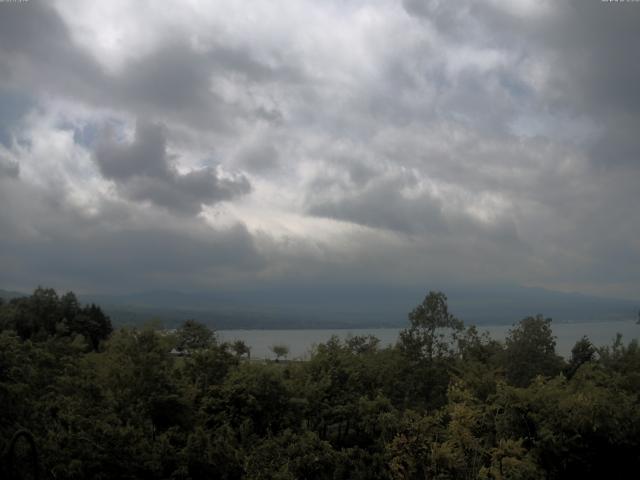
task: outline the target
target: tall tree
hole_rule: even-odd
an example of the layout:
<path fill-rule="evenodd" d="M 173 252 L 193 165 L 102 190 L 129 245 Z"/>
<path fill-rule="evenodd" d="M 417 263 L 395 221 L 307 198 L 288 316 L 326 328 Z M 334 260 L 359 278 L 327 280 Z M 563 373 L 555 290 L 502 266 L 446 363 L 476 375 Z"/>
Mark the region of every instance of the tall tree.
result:
<path fill-rule="evenodd" d="M 209 348 L 215 344 L 215 334 L 208 326 L 194 320 L 186 320 L 177 332 L 177 349 L 183 351 L 188 351 L 188 352 L 205 349 Z"/>
<path fill-rule="evenodd" d="M 589 339 L 584 335 L 583 338 L 576 342 L 571 352 L 571 357 L 568 365 L 566 369 L 566 374 L 568 378 L 572 377 L 582 365 L 595 359 L 596 349 Z"/>
<path fill-rule="evenodd" d="M 400 332 L 400 345 L 403 350 L 417 358 L 429 361 L 451 355 L 454 350 L 455 341 L 459 333 L 463 331 L 464 325 L 462 321 L 458 319 L 449 312 L 445 293 L 431 291 L 425 298 L 409 315 L 410 327 Z"/>
<path fill-rule="evenodd" d="M 101 341 L 106 340 L 112 332 L 113 328 L 109 317 L 105 315 L 101 308 L 94 304 L 81 308 L 75 316 L 67 320 L 68 329 L 70 334 L 82 334 L 93 350 L 98 350 Z"/>
<path fill-rule="evenodd" d="M 242 340 L 236 340 L 231 344 L 231 348 L 237 357 L 243 357 L 245 354 L 250 361 L 251 355 L 251 348 Z"/>
<path fill-rule="evenodd" d="M 544 318 L 541 314 L 534 317 L 528 317 L 522 320 L 509 333 L 506 339 L 505 366 L 507 381 L 516 386 L 527 386 L 536 375 L 549 376 L 554 376 L 562 370 L 565 362 L 556 353 L 555 348 L 556 342 L 551 329 L 551 318 Z"/>

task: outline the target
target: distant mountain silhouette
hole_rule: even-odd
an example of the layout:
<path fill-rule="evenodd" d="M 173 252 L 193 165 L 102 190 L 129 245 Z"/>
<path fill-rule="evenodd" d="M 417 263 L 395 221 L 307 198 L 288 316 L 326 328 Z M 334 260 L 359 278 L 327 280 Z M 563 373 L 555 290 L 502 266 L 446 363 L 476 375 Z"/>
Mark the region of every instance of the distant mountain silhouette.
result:
<path fill-rule="evenodd" d="M 407 315 L 424 297 L 428 289 L 444 291 L 448 295 L 450 310 L 467 324 L 488 325 L 511 324 L 527 316 L 540 313 L 560 323 L 630 320 L 638 320 L 638 302 L 573 293 L 567 293 L 537 288 L 511 287 L 456 287 L 440 288 L 434 285 L 427 289 L 388 287 L 309 287 L 293 286 L 249 291 L 184 292 L 168 290 L 142 292 L 118 295 L 77 295 L 82 303 L 98 303 L 117 325 L 140 325 L 151 320 L 159 321 L 168 328 L 176 326 L 186 319 L 196 319 L 219 329 L 263 328 L 267 329 L 312 328 L 403 327 L 407 322 Z M 0 298 L 7 300 L 28 294 L 0 289 Z"/>
<path fill-rule="evenodd" d="M 11 291 L 0 289 L 0 297 L 4 300 L 10 300 L 10 299 L 19 297 L 26 296 L 26 294 L 19 292 Z"/>
<path fill-rule="evenodd" d="M 326 328 L 393 327 L 406 325 L 407 314 L 424 298 L 427 290 L 380 287 L 302 287 L 296 286 L 239 292 L 209 292 L 151 291 L 121 295 L 79 295 L 83 302 L 95 302 L 103 306 L 116 323 L 140 323 L 152 318 L 160 320 L 168 326 L 176 325 L 187 317 L 208 323 L 218 329 L 239 328 Z M 575 293 L 566 293 L 537 288 L 511 287 L 451 287 L 441 289 L 448 295 L 451 312 L 469 324 L 510 324 L 530 315 L 541 313 L 557 322 L 579 322 L 633 320 L 637 319 L 638 303 L 630 300 L 607 298 Z"/>

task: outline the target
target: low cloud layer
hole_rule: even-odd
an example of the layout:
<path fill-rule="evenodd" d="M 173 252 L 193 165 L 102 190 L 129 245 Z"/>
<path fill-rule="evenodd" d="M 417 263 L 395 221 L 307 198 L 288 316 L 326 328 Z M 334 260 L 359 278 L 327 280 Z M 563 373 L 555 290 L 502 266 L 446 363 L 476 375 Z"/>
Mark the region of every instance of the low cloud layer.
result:
<path fill-rule="evenodd" d="M 640 215 L 635 205 L 640 201 L 639 66 L 634 45 L 639 44 L 640 5 L 633 2 L 568 1 L 462 2 L 415 1 L 255 2 L 205 5 L 106 2 L 97 6 L 78 0 L 46 2 L 0 3 L 0 106 L 1 288 L 29 288 L 42 282 L 85 291 L 238 288 L 299 284 L 440 286 L 446 284 L 525 285 L 635 298 L 640 287 Z"/>

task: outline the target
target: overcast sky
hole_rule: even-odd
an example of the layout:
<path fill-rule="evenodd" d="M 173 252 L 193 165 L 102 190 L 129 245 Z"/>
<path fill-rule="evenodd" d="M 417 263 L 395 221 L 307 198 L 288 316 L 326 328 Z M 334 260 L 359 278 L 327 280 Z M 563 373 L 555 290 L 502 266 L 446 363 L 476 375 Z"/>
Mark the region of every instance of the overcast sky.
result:
<path fill-rule="evenodd" d="M 523 285 L 637 299 L 640 287 L 640 2 L 609 3 L 598 0 L 566 1 L 287 0 L 277 1 L 34 1 L 0 4 L 0 288 L 29 290 L 39 284 L 83 292 L 121 292 L 158 289 L 192 290 L 257 288 L 293 285 L 394 286 Z"/>

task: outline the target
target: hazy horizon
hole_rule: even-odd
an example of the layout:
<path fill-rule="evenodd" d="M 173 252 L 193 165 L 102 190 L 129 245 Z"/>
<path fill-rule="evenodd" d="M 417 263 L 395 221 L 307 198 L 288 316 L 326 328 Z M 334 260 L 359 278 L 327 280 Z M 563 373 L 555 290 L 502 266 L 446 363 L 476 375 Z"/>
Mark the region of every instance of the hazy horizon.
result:
<path fill-rule="evenodd" d="M 119 295 L 111 294 L 84 294 L 76 292 L 81 302 L 98 304 L 104 308 L 116 325 L 141 325 L 154 318 L 168 328 L 179 326 L 185 319 L 197 319 L 216 329 L 253 328 L 279 329 L 322 328 L 399 327 L 406 325 L 408 313 L 422 301 L 427 290 L 382 286 L 376 287 L 360 286 L 356 289 L 343 289 L 337 286 L 321 288 L 298 285 L 294 287 L 257 290 L 183 292 L 170 290 L 137 292 Z M 467 288 L 446 288 L 442 290 L 447 296 L 452 313 L 469 325 L 510 325 L 523 318 L 539 314 L 552 318 L 557 323 L 628 321 L 635 323 L 640 305 L 637 301 L 558 292 L 533 288 L 521 288 L 512 286 L 491 288 L 474 286 Z M 10 297 L 11 293 L 0 289 L 0 296 Z"/>

